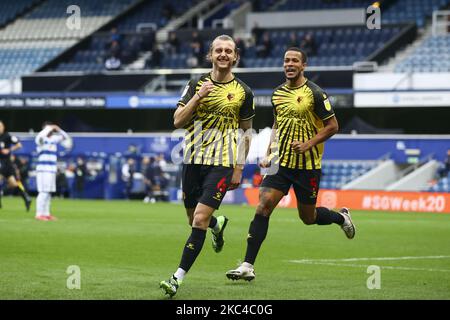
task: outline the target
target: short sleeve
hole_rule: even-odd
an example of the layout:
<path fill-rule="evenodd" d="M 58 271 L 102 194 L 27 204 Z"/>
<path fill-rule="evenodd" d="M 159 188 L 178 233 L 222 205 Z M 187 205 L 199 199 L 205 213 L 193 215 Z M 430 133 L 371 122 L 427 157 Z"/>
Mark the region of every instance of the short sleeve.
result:
<path fill-rule="evenodd" d="M 183 90 L 180 100 L 179 100 L 177 105 L 182 105 L 182 106 L 186 105 L 195 94 L 196 92 L 196 87 L 197 81 L 193 80 L 190 80 L 187 84 Z"/>
<path fill-rule="evenodd" d="M 314 110 L 316 114 L 320 119 L 325 120 L 330 118 L 334 115 L 334 111 L 329 100 L 329 98 L 327 94 L 322 90 L 316 90 L 314 94 L 315 99 Z"/>
<path fill-rule="evenodd" d="M 254 97 L 253 92 L 249 89 L 245 88 L 245 96 L 244 101 L 240 109 L 240 113 L 239 114 L 240 120 L 248 120 L 254 117 L 255 115 L 255 110 Z"/>
<path fill-rule="evenodd" d="M 276 106 L 274 102 L 274 96 L 275 92 L 276 91 L 272 92 L 271 99 L 271 103 L 273 111 L 274 118 L 276 117 L 277 113 Z"/>

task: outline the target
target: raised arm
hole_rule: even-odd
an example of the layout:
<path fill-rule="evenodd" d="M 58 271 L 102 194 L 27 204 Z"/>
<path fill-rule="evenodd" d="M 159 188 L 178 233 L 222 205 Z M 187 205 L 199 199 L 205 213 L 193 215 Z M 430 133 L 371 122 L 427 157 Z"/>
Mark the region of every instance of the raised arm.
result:
<path fill-rule="evenodd" d="M 62 129 L 58 127 L 58 132 L 60 133 L 64 140 L 68 140 L 71 139 L 69 135 Z"/>
<path fill-rule="evenodd" d="M 42 145 L 44 142 L 44 138 L 48 136 L 52 130 L 54 130 L 52 126 L 48 125 L 43 130 L 39 132 L 35 139 L 35 143 L 38 145 Z"/>
<path fill-rule="evenodd" d="M 212 91 L 214 86 L 211 80 L 203 83 L 201 87 L 197 93 L 193 94 L 189 101 L 188 101 L 186 105 L 179 104 L 174 114 L 174 124 L 175 128 L 182 128 L 191 120 L 194 113 L 201 100 L 207 96 Z"/>

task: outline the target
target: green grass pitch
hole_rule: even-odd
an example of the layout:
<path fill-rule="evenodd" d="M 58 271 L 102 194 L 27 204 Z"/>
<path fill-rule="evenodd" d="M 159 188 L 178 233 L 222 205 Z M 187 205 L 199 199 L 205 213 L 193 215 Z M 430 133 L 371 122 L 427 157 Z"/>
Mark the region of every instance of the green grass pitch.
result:
<path fill-rule="evenodd" d="M 223 205 L 218 213 L 227 215 L 230 219 L 225 235 L 226 244 L 219 255 L 212 250 L 210 231 L 200 255 L 174 299 L 218 300 L 237 299 L 287 300 L 302 299 L 450 299 L 450 214 L 394 213 L 353 211 L 352 215 L 357 228 L 356 239 L 348 240 L 338 226 L 305 226 L 298 218 L 296 209 L 277 209 L 272 216 L 267 237 L 255 264 L 256 278 L 253 282 L 233 282 L 225 278 L 225 271 L 235 267 L 245 252 L 247 230 L 254 214 L 254 207 Z M 165 299 L 158 282 L 169 277 L 177 268 L 184 244 L 190 232 L 182 205 L 172 204 L 145 204 L 139 201 L 95 201 L 55 199 L 52 204 L 52 213 L 60 219 L 55 222 L 35 221 L 32 212 L 26 213 L 20 198 L 3 198 L 3 207 L 0 211 L 0 299 Z M 67 268 L 72 265 L 80 266 L 81 274 L 81 289 L 68 289 L 66 285 L 68 277 Z M 371 265 L 380 266 L 381 289 L 368 289 L 367 282 L 372 275 L 367 269 Z"/>

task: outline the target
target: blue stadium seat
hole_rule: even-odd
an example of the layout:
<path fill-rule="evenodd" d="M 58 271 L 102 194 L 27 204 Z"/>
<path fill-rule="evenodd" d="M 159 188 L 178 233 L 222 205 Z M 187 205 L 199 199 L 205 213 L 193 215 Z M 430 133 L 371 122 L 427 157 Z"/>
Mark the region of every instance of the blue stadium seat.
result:
<path fill-rule="evenodd" d="M 121 55 L 122 64 L 127 64 L 133 62 L 138 56 L 140 52 L 150 50 L 153 42 L 152 36 L 147 33 L 140 33 L 136 35 L 130 34 L 131 31 L 135 34 L 138 25 L 142 23 L 154 23 L 157 28 L 163 27 L 168 21 L 162 21 L 163 11 L 166 5 L 171 5 L 174 10 L 173 15 L 177 16 L 184 12 L 193 5 L 193 0 L 169 0 L 167 1 L 146 1 L 139 5 L 135 10 L 121 18 L 116 24 L 117 29 L 120 35 Z M 109 34 L 103 32 L 98 32 L 92 36 L 88 48 L 81 49 L 84 53 L 77 52 L 70 57 L 64 63 L 69 63 L 75 71 L 82 71 L 86 68 L 93 68 L 88 64 L 78 64 L 75 62 L 95 62 L 94 70 L 101 70 L 103 61 L 109 56 L 109 48 L 111 39 Z M 119 12 L 131 4 L 136 2 L 136 0 L 122 0 L 110 2 L 98 0 L 82 0 L 81 3 L 90 3 L 86 7 L 87 15 L 100 15 L 114 11 Z M 164 57 L 161 67 L 178 68 L 186 68 L 186 55 L 183 56 Z M 40 14 L 50 16 L 55 12 L 47 4 Z M 183 44 L 180 49 L 181 52 L 186 53 L 192 49 L 186 44 Z M 61 70 L 60 66 L 56 66 L 52 70 Z M 60 0 L 48 0 L 53 3 Z M 61 0 L 62 4 L 70 0 Z M 102 63 L 96 63 L 100 59 Z"/>
<path fill-rule="evenodd" d="M 11 22 L 15 19 L 26 10 L 28 9 L 40 0 L 17 0 L 13 1 L 0 1 L 0 27 L 10 22 Z"/>
<path fill-rule="evenodd" d="M 425 1 L 421 0 L 398 0 L 391 5 L 382 15 L 382 23 L 398 23 L 410 21 L 416 22 L 417 26 L 421 28 L 425 26 L 426 19 L 430 17 L 433 11 L 442 8 L 446 7 L 450 2 L 449 0 L 429 0 Z"/>
<path fill-rule="evenodd" d="M 399 63 L 395 68 L 395 72 L 446 72 L 450 71 L 449 57 L 450 47 L 450 36 L 431 36 L 423 42 L 421 46 L 415 50 L 412 54 Z"/>
<path fill-rule="evenodd" d="M 322 170 L 321 187 L 324 188 L 338 189 L 352 180 L 367 172 L 373 168 L 376 164 L 372 162 L 367 162 L 339 161 L 334 161 L 330 162 L 324 162 L 322 165 Z"/>

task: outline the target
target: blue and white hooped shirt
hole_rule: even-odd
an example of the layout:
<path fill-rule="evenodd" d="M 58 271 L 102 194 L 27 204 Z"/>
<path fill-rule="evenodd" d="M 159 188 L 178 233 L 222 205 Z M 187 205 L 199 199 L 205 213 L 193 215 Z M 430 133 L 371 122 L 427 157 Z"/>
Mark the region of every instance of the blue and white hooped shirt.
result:
<path fill-rule="evenodd" d="M 35 140 L 37 146 L 38 160 L 36 168 L 36 172 L 44 172 L 57 173 L 57 145 L 63 141 L 63 140 L 70 139 L 68 135 L 63 130 L 53 133 L 49 136 L 52 129 L 47 127 L 39 133 Z"/>

